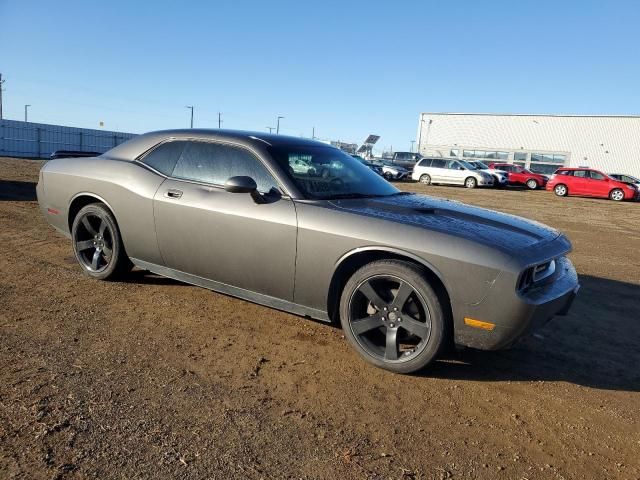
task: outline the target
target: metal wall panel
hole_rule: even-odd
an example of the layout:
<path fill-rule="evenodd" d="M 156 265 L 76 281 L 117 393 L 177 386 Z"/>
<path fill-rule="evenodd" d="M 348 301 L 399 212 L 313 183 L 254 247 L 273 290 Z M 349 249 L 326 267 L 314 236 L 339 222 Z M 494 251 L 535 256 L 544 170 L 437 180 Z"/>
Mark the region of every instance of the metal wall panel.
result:
<path fill-rule="evenodd" d="M 35 158 L 48 158 L 53 151 L 60 150 L 93 151 L 102 153 L 137 135 L 131 133 L 97 130 L 10 120 L 0 120 L 0 156 L 9 156 Z"/>
<path fill-rule="evenodd" d="M 422 113 L 419 118 L 417 139 L 421 154 L 449 156 L 450 148 L 509 151 L 512 162 L 514 152 L 520 151 L 545 153 L 550 152 L 567 153 L 567 166 L 585 166 L 611 173 L 626 173 L 640 177 L 640 116 L 592 116 L 570 115 L 515 115 L 451 113 Z"/>

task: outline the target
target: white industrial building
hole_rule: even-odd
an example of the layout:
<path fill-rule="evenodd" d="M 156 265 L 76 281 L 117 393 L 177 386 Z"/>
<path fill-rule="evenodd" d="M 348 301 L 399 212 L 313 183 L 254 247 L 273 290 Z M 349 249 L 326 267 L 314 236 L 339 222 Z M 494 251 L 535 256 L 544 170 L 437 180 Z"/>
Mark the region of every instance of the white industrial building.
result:
<path fill-rule="evenodd" d="M 422 113 L 419 118 L 417 139 L 418 151 L 425 156 L 453 157 L 479 159 L 483 161 L 498 161 L 519 164 L 541 173 L 553 173 L 555 169 L 562 166 L 595 168 L 610 173 L 625 173 L 640 177 L 640 116 L 600 115 L 482 114 L 456 113 Z"/>

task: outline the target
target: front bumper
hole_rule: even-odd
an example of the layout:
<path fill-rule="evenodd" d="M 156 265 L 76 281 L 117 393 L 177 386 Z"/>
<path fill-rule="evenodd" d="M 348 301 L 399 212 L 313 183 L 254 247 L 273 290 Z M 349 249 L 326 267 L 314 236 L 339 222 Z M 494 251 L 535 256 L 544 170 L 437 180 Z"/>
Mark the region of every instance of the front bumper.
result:
<path fill-rule="evenodd" d="M 498 279 L 481 303 L 454 308 L 455 340 L 457 344 L 485 350 L 495 350 L 507 347 L 540 328 L 557 315 L 566 315 L 580 287 L 576 271 L 569 258 L 561 257 L 556 259 L 556 273 L 547 282 L 523 294 L 513 291 L 513 280 Z M 464 319 L 472 319 L 496 325 L 491 330 L 480 329 L 466 323 Z M 514 292 L 508 295 L 507 288 Z"/>
<path fill-rule="evenodd" d="M 479 186 L 485 186 L 489 187 L 490 186 L 494 186 L 494 178 L 492 177 L 490 178 L 485 178 L 477 179 L 478 185 Z"/>

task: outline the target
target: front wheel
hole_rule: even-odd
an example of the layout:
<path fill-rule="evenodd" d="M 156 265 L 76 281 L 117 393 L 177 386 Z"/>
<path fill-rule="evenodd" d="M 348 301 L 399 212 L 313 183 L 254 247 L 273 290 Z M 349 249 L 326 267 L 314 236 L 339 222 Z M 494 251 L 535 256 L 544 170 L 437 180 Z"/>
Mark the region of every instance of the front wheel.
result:
<path fill-rule="evenodd" d="M 465 181 L 466 182 L 464 184 L 466 188 L 468 188 L 472 189 L 477 187 L 477 182 L 476 178 L 472 177 L 468 177 Z"/>
<path fill-rule="evenodd" d="M 624 200 L 624 192 L 620 189 L 615 189 L 610 192 L 609 197 L 611 200 L 616 201 L 620 201 Z"/>
<path fill-rule="evenodd" d="M 529 179 L 528 181 L 527 179 L 526 186 L 531 190 L 536 190 L 538 187 L 538 182 L 534 179 Z"/>
<path fill-rule="evenodd" d="M 434 360 L 445 343 L 446 333 L 446 319 L 440 299 L 427 280 L 422 269 L 410 263 L 396 260 L 381 260 L 366 265 L 355 272 L 347 282 L 342 292 L 340 304 L 340 320 L 347 340 L 366 361 L 376 366 L 399 373 L 410 373 L 421 369 Z"/>
<path fill-rule="evenodd" d="M 430 185 L 431 183 L 431 179 L 430 175 L 426 174 L 424 174 L 420 176 L 420 182 L 426 185 Z"/>
<path fill-rule="evenodd" d="M 75 257 L 85 273 L 94 278 L 104 280 L 112 279 L 130 270 L 132 265 L 124 250 L 120 234 L 114 216 L 103 203 L 94 203 L 83 207 L 74 218 L 71 231 L 72 241 Z"/>
<path fill-rule="evenodd" d="M 385 172 L 383 175 L 386 180 L 388 181 L 392 181 L 394 178 L 393 174 L 389 173 L 390 172 Z"/>
<path fill-rule="evenodd" d="M 563 184 L 559 184 L 554 187 L 554 192 L 557 196 L 561 196 L 562 197 L 567 196 L 568 192 L 568 191 L 567 187 Z"/>

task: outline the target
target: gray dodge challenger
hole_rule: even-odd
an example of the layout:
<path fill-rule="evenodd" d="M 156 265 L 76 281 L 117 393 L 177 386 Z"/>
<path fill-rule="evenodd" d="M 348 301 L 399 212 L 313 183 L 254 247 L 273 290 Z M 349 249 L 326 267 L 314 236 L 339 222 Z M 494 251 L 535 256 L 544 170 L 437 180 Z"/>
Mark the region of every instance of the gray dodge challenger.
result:
<path fill-rule="evenodd" d="M 188 129 L 154 132 L 138 136 L 101 155 L 88 158 L 60 158 L 48 161 L 41 170 L 36 191 L 41 211 L 52 226 L 71 239 L 77 261 L 88 276 L 109 281 L 125 274 L 134 267 L 291 313 L 328 322 L 340 322 L 348 341 L 367 362 L 395 372 L 410 373 L 425 367 L 447 346 L 453 344 L 487 350 L 507 347 L 557 315 L 566 314 L 579 287 L 577 275 L 567 256 L 572 247 L 566 236 L 540 223 L 451 201 L 400 191 L 359 161 L 333 147 L 306 139 L 237 131 Z"/>

